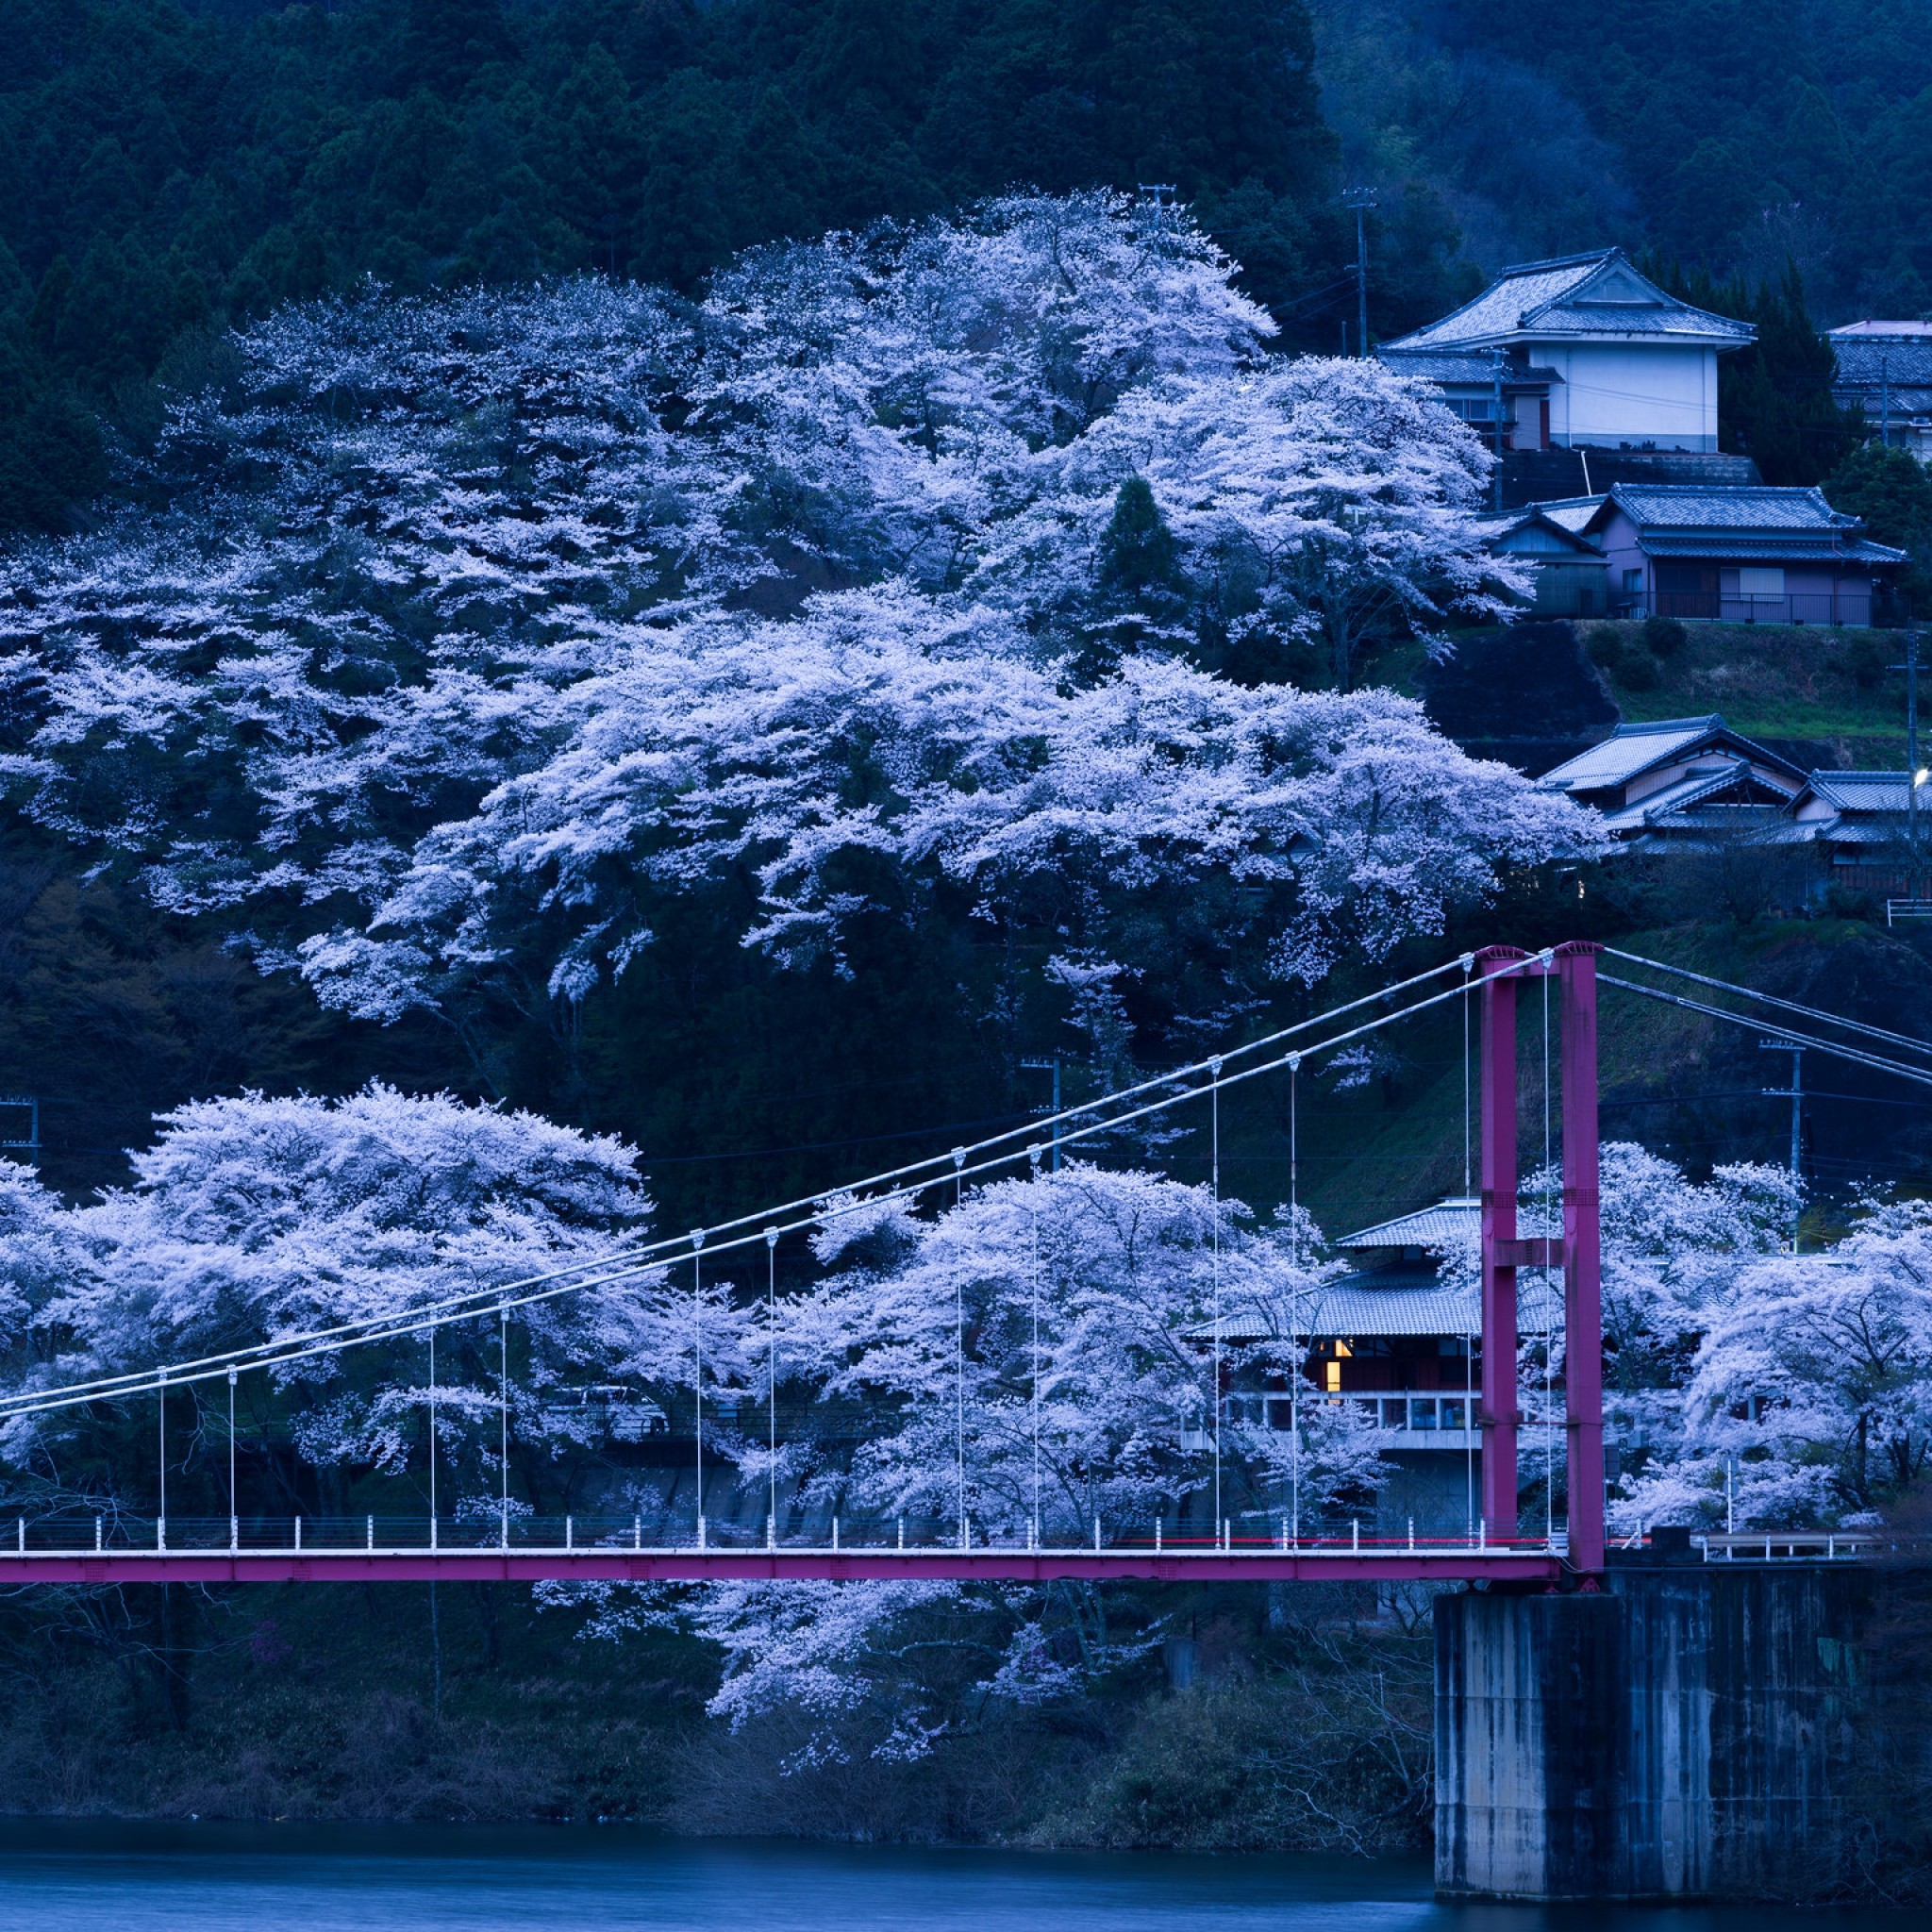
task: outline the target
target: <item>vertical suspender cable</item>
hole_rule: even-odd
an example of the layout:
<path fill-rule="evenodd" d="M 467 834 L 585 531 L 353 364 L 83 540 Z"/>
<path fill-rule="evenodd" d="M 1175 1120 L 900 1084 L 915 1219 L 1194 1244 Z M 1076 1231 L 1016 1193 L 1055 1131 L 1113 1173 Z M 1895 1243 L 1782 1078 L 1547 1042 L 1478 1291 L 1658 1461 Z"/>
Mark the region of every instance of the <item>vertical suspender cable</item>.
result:
<path fill-rule="evenodd" d="M 167 1507 L 166 1491 L 166 1448 L 165 1409 L 166 1372 L 163 1368 L 159 1373 L 157 1386 L 158 1397 L 158 1446 L 159 1460 L 158 1482 L 158 1510 L 157 1522 L 158 1548 L 164 1548 Z"/>
<path fill-rule="evenodd" d="M 1556 1238 L 1553 1231 L 1552 1106 L 1550 1068 L 1550 989 L 1553 960 L 1545 954 L 1542 987 L 1543 1187 L 1541 1216 L 1545 1247 L 1541 1278 L 1543 1302 L 1544 1357 L 1544 1433 L 1546 1545 L 1553 1541 L 1554 1516 L 1553 1352 L 1554 1309 L 1547 1243 Z"/>
<path fill-rule="evenodd" d="M 1299 1274 L 1298 1142 L 1298 1074 L 1302 1055 L 1294 1052 L 1288 1057 L 1291 1080 L 1291 1261 L 1294 1274 L 1293 1315 L 1291 1319 L 1291 1515 L 1294 1545 L 1299 1545 L 1299 1488 L 1301 1447 L 1299 1425 L 1299 1393 L 1304 1376 L 1306 1359 L 1302 1339 L 1302 1286 Z"/>
<path fill-rule="evenodd" d="M 1031 1280 L 1031 1425 L 1032 1448 L 1031 1506 L 1031 1546 L 1039 1547 L 1041 1527 L 1040 1341 L 1041 1261 L 1039 1240 L 1037 1200 L 1029 1200 L 1029 1219 L 1032 1257 Z M 1028 1148 L 1032 1188 L 1029 1191 L 1037 1196 L 1041 1152 L 1038 1145 Z"/>
<path fill-rule="evenodd" d="M 1474 954 L 1463 954 L 1459 961 L 1464 977 L 1461 1009 L 1462 1023 L 1463 1128 L 1463 1196 L 1465 1200 L 1471 1198 L 1473 1174 L 1472 1158 L 1472 1081 L 1470 994 L 1473 983 L 1470 977 L 1474 962 Z"/>
<path fill-rule="evenodd" d="M 963 1279 L 956 1272 L 956 1468 L 958 1487 L 958 1533 L 961 1547 L 965 1547 L 967 1533 L 966 1486 L 963 1451 L 965 1375 L 963 1338 Z M 966 1157 L 964 1148 L 952 1149 L 956 1186 L 956 1211 L 962 1204 L 962 1171 Z"/>
<path fill-rule="evenodd" d="M 500 1537 L 502 1548 L 508 1548 L 508 1305 L 500 1305 L 500 1360 L 499 1382 L 500 1410 Z"/>
<path fill-rule="evenodd" d="M 768 1333 L 769 1354 L 768 1382 L 769 1469 L 770 1514 L 774 1537 L 776 1533 L 776 1499 L 777 1482 L 775 1401 L 778 1368 L 778 1334 L 775 1303 L 775 1249 L 779 1237 L 776 1227 L 769 1227 L 764 1231 L 768 1253 Z"/>
<path fill-rule="evenodd" d="M 1212 1080 L 1210 1088 L 1210 1179 L 1212 1316 L 1214 1327 L 1213 1368 L 1213 1476 L 1214 1516 L 1218 1535 L 1223 1522 L 1222 1430 L 1223 1407 L 1222 1382 L 1223 1356 L 1223 1321 L 1221 1296 L 1219 1194 L 1219 1091 L 1223 1061 L 1218 1056 L 1208 1062 Z"/>
<path fill-rule="evenodd" d="M 693 1229 L 691 1235 L 692 1249 L 694 1324 L 694 1423 L 696 1482 L 696 1537 L 700 1549 L 705 1546 L 706 1531 L 703 1448 L 703 1364 L 704 1309 L 701 1280 L 701 1253 L 705 1237 L 704 1229 Z"/>
<path fill-rule="evenodd" d="M 437 1443 L 437 1408 L 436 1324 L 432 1323 L 428 1331 L 429 1373 L 429 1429 L 428 1433 L 430 1545 L 432 1552 L 438 1548 Z"/>
<path fill-rule="evenodd" d="M 239 1541 L 239 1511 L 236 1482 L 236 1390 L 238 1372 L 232 1365 L 227 1372 L 228 1396 L 228 1469 L 230 1498 L 230 1550 L 235 1550 Z"/>
<path fill-rule="evenodd" d="M 1463 974 L 1462 1024 L 1463 1124 L 1463 1199 L 1471 1199 L 1473 1187 L 1472 1146 L 1472 1118 L 1471 998 L 1474 954 L 1465 953 L 1458 960 Z M 1465 1335 L 1465 1404 L 1462 1411 L 1465 1438 L 1466 1466 L 1466 1533 L 1473 1541 L 1474 1534 L 1474 1462 L 1475 1419 L 1474 1411 L 1474 1370 L 1473 1337 Z"/>

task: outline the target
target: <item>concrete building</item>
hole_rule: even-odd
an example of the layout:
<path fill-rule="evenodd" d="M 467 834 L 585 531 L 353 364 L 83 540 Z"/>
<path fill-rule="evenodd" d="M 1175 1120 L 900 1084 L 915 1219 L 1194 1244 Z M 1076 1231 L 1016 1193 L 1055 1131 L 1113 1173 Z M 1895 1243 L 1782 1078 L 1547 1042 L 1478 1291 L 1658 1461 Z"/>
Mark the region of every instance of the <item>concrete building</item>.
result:
<path fill-rule="evenodd" d="M 1505 449 L 1586 447 L 1713 452 L 1718 448 L 1717 357 L 1747 345 L 1756 334 L 1749 325 L 1696 308 L 1661 290 L 1639 272 L 1621 250 L 1611 249 L 1512 266 L 1470 304 L 1378 351 L 1387 364 L 1439 383 L 1451 408 L 1494 435 L 1501 415 Z"/>

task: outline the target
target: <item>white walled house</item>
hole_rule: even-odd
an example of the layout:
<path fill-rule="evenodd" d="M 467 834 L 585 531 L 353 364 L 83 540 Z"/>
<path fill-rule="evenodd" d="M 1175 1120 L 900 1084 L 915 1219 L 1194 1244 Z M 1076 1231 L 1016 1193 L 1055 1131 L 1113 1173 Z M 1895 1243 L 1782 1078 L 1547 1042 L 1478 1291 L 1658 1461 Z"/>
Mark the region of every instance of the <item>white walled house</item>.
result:
<path fill-rule="evenodd" d="M 1439 321 L 1382 347 L 1378 353 L 1390 366 L 1438 381 L 1452 408 L 1480 426 L 1493 425 L 1496 387 L 1503 389 L 1504 447 L 1514 450 L 1599 447 L 1712 452 L 1718 450 L 1718 356 L 1749 345 L 1756 333 L 1749 325 L 1701 310 L 1664 291 L 1639 272 L 1619 249 L 1512 266 L 1474 300 Z"/>

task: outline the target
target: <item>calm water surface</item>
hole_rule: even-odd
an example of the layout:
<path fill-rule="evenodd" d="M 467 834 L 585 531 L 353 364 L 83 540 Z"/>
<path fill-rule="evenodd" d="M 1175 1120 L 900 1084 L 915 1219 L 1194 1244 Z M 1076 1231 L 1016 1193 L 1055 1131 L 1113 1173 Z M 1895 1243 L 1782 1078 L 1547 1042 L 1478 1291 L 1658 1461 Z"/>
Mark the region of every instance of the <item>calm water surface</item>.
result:
<path fill-rule="evenodd" d="M 1253 1857 L 1198 1857 L 831 1848 L 766 1841 L 671 1840 L 611 1829 L 148 1826 L 31 1823 L 0 1825 L 0 1927 L 15 1932 L 90 1925 L 103 1932 L 526 1932 L 541 1927 L 651 1928 L 651 1932 L 852 1932 L 915 1926 L 930 1932 L 1840 1932 L 1905 1923 L 1888 1912 L 1768 1912 L 1761 1908 L 1552 1908 L 1439 1906 L 1430 1899 L 1427 1867 Z"/>

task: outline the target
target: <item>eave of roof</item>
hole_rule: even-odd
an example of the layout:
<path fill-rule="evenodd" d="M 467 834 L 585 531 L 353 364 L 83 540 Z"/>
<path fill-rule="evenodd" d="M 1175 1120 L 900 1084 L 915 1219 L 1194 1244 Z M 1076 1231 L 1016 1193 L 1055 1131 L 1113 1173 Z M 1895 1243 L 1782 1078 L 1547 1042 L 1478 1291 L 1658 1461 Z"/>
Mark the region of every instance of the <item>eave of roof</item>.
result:
<path fill-rule="evenodd" d="M 1712 561 L 1809 561 L 1824 563 L 1857 562 L 1875 566 L 1890 566 L 1905 562 L 1907 553 L 1863 539 L 1840 541 L 1721 530 L 1703 533 L 1640 533 L 1636 545 L 1644 555 Z"/>
<path fill-rule="evenodd" d="M 1620 248 L 1511 266 L 1470 303 L 1386 347 L 1397 353 L 1474 347 L 1556 337 L 1639 340 L 1670 339 L 1724 348 L 1742 347 L 1757 334 L 1750 325 L 1696 308 L 1667 293 L 1638 271 Z M 1656 305 L 1588 301 L 1592 287 L 1614 276 L 1633 280 L 1657 297 Z"/>
<path fill-rule="evenodd" d="M 1480 1201 L 1473 1197 L 1450 1196 L 1429 1206 L 1347 1235 L 1335 1243 L 1338 1249 L 1348 1251 L 1410 1247 L 1428 1249 L 1445 1241 L 1465 1238 L 1469 1230 L 1480 1224 Z"/>
<path fill-rule="evenodd" d="M 1620 725 L 1607 738 L 1536 780 L 1537 788 L 1578 792 L 1611 790 L 1659 765 L 1691 754 L 1702 744 L 1727 744 L 1733 756 L 1781 773 L 1802 786 L 1807 774 L 1799 766 L 1727 727 L 1721 714 Z"/>

